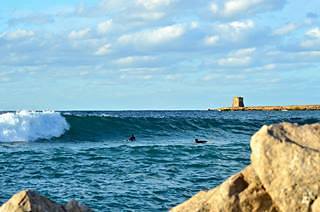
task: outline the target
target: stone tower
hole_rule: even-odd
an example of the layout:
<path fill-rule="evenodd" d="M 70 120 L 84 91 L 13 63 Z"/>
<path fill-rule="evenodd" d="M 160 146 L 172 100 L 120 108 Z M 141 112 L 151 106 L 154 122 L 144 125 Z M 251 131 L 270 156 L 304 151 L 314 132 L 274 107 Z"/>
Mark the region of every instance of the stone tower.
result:
<path fill-rule="evenodd" d="M 232 107 L 244 107 L 244 104 L 243 97 L 234 97 L 233 100 Z"/>

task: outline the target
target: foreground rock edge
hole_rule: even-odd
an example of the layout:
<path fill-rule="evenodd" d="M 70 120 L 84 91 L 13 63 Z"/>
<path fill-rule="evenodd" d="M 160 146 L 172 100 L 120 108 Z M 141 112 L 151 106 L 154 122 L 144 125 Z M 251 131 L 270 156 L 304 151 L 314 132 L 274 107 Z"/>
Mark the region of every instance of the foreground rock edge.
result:
<path fill-rule="evenodd" d="M 282 211 L 320 211 L 320 208 L 315 203 L 319 201 L 320 191 L 320 128 L 320 124 L 304 125 L 300 125 L 285 123 L 275 125 L 265 126 L 254 135 L 251 140 L 251 162 L 254 169 L 266 190 Z"/>
<path fill-rule="evenodd" d="M 0 207 L 0 212 L 12 212 L 10 211 L 19 212 L 44 212 L 42 211 L 50 212 L 92 212 L 92 210 L 86 206 L 81 204 L 73 199 L 64 205 L 60 205 L 53 201 L 41 195 L 34 191 L 30 190 L 24 190 L 19 192 L 14 195 L 6 202 Z"/>
<path fill-rule="evenodd" d="M 170 210 L 174 212 L 189 211 L 270 211 L 274 212 L 279 211 L 320 211 L 320 178 L 318 174 L 320 170 L 320 137 L 320 124 L 304 125 L 285 123 L 267 126 L 263 126 L 251 139 L 251 159 L 252 163 L 242 171 L 230 177 L 223 183 L 215 188 L 208 191 L 201 191 L 193 197 Z"/>
<path fill-rule="evenodd" d="M 187 212 L 202 211 L 270 211 L 274 212 L 279 211 L 277 206 L 273 203 L 269 195 L 265 190 L 256 174 L 250 165 L 242 171 L 230 177 L 223 183 L 217 187 L 208 191 L 202 191 L 197 194 L 185 202 L 171 209 L 172 212 L 178 212 L 183 211 Z"/>

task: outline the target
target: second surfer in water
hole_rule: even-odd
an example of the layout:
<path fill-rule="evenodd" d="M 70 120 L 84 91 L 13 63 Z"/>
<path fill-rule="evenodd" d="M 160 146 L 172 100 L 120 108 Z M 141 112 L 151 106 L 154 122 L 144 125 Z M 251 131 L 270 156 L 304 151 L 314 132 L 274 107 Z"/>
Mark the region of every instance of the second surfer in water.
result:
<path fill-rule="evenodd" d="M 195 139 L 195 143 L 199 144 L 203 144 L 208 142 L 209 141 L 203 140 L 201 140 Z"/>
<path fill-rule="evenodd" d="M 127 139 L 130 141 L 136 141 L 136 139 L 134 135 L 133 134 Z"/>

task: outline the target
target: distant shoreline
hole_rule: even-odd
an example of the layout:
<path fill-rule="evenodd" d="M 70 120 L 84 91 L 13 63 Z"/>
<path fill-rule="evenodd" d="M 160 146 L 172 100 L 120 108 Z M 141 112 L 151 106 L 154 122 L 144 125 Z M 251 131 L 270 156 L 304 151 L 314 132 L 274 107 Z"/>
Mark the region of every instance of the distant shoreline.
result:
<path fill-rule="evenodd" d="M 279 111 L 300 110 L 298 111 L 307 110 L 320 110 L 320 105 L 291 105 L 289 106 L 256 106 L 238 107 L 230 107 L 214 108 L 210 108 L 207 110 L 212 111 L 253 111 Z"/>

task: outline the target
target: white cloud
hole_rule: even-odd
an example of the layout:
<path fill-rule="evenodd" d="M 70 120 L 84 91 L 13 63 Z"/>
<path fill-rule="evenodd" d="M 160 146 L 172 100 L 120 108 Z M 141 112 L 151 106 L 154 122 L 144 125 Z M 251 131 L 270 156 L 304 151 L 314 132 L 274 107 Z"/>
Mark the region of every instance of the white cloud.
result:
<path fill-rule="evenodd" d="M 315 47 L 320 46 L 320 39 L 312 39 L 310 40 L 305 40 L 300 43 L 300 46 L 304 48 L 311 48 Z"/>
<path fill-rule="evenodd" d="M 207 36 L 204 40 L 205 44 L 208 45 L 212 45 L 216 44 L 219 40 L 219 36 L 215 35 L 211 36 Z"/>
<path fill-rule="evenodd" d="M 202 77 L 203 82 L 204 81 L 209 81 L 219 79 L 221 79 L 222 76 L 218 74 L 208 74 Z"/>
<path fill-rule="evenodd" d="M 276 64 L 266 64 L 268 65 L 264 65 L 262 68 L 266 70 L 272 70 L 276 68 Z"/>
<path fill-rule="evenodd" d="M 216 25 L 215 28 L 221 39 L 224 39 L 230 41 L 238 41 L 242 38 L 255 27 L 255 23 L 251 20 L 246 20 L 242 21 L 235 21 L 227 23 L 221 24 Z"/>
<path fill-rule="evenodd" d="M 242 21 L 236 21 L 224 24 L 219 24 L 217 27 L 218 29 L 223 30 L 228 30 L 239 31 L 246 30 L 254 28 L 255 25 L 253 21 L 251 20 L 246 20 Z"/>
<path fill-rule="evenodd" d="M 135 58 L 130 56 L 131 57 L 127 57 L 121 58 L 116 60 L 115 63 L 122 65 L 126 65 L 134 63 L 136 60 Z"/>
<path fill-rule="evenodd" d="M 144 11 L 146 12 L 141 12 L 133 14 L 132 13 L 132 18 L 131 18 L 132 20 L 137 19 L 148 21 L 153 21 L 158 20 L 164 17 L 165 15 L 166 14 L 162 12 L 150 11 Z"/>
<path fill-rule="evenodd" d="M 212 2 L 210 6 L 210 9 L 213 14 L 217 14 L 218 12 L 218 5 L 214 2 Z"/>
<path fill-rule="evenodd" d="M 35 36 L 35 33 L 33 31 L 29 30 L 18 29 L 15 31 L 7 32 L 3 33 L 0 37 L 3 37 L 8 40 L 14 40 L 30 38 Z"/>
<path fill-rule="evenodd" d="M 305 35 L 315 38 L 320 38 L 320 28 L 318 27 L 311 29 L 305 33 L 307 34 Z"/>
<path fill-rule="evenodd" d="M 220 11 L 218 5 L 214 0 L 210 6 L 210 9 L 213 14 L 216 15 L 227 17 L 231 17 L 239 15 L 244 15 L 252 13 L 263 12 L 270 10 L 276 9 L 282 7 L 286 1 L 282 0 L 226 0 L 221 6 Z"/>
<path fill-rule="evenodd" d="M 297 29 L 298 27 L 299 26 L 293 23 L 289 23 L 285 25 L 278 28 L 273 31 L 273 34 L 276 35 L 285 35 Z"/>
<path fill-rule="evenodd" d="M 190 28 L 193 29 L 197 29 L 199 27 L 199 23 L 196 21 L 192 21 L 190 24 Z"/>
<path fill-rule="evenodd" d="M 235 74 L 228 74 L 230 75 L 226 75 L 225 78 L 226 79 L 233 80 L 237 80 L 244 79 L 247 77 L 245 75 Z"/>
<path fill-rule="evenodd" d="M 245 77 L 244 75 L 236 74 L 223 74 L 225 75 L 212 73 L 210 74 L 208 74 L 202 77 L 202 80 L 205 81 L 220 80 L 220 81 L 223 80 L 235 80 L 244 79 Z"/>
<path fill-rule="evenodd" d="M 244 56 L 252 55 L 256 50 L 256 48 L 246 48 L 244 49 L 240 49 L 231 53 L 230 55 L 239 57 Z"/>
<path fill-rule="evenodd" d="M 297 68 L 299 64 L 302 65 L 311 65 L 307 63 L 318 63 L 318 62 L 320 58 L 320 51 L 318 50 L 305 50 L 301 49 L 298 51 L 294 51 L 290 52 L 286 51 L 274 51 L 268 52 L 265 54 L 267 58 L 271 58 L 270 59 L 277 64 L 277 67 L 281 65 L 281 66 L 285 65 L 289 65 L 293 67 Z"/>
<path fill-rule="evenodd" d="M 273 70 L 277 68 L 277 65 L 272 63 L 268 64 L 267 64 L 254 67 L 249 67 L 245 69 L 245 71 L 250 73 L 251 72 L 255 72 L 255 73 L 263 71 L 269 71 Z"/>
<path fill-rule="evenodd" d="M 169 74 L 165 76 L 166 81 L 167 80 L 171 80 L 174 81 L 179 79 L 180 77 L 181 79 L 181 76 L 177 74 Z"/>
<path fill-rule="evenodd" d="M 228 57 L 220 59 L 217 61 L 218 65 L 223 66 L 245 66 L 250 64 L 252 60 L 252 54 L 257 50 L 254 48 L 245 48 L 247 49 L 242 49 L 232 52 L 228 55 Z"/>
<path fill-rule="evenodd" d="M 82 76 L 87 76 L 89 73 L 89 71 L 80 71 L 79 75 Z"/>
<path fill-rule="evenodd" d="M 185 28 L 181 25 L 170 25 L 172 26 L 167 26 L 145 31 L 138 32 L 131 34 L 122 35 L 118 40 L 121 44 L 129 44 L 127 43 L 139 44 L 144 45 L 149 44 L 153 45 L 167 42 L 180 37 L 185 33 Z"/>
<path fill-rule="evenodd" d="M 90 28 L 83 28 L 85 29 L 77 30 L 79 31 L 74 30 L 69 33 L 68 37 L 73 40 L 74 39 L 81 39 L 87 37 L 85 36 L 89 36 L 88 35 L 91 30 Z"/>
<path fill-rule="evenodd" d="M 263 0 L 228 0 L 224 5 L 224 14 L 228 16 L 232 16 L 232 15 L 244 12 L 255 6 L 264 2 Z"/>
<path fill-rule="evenodd" d="M 304 52 L 298 53 L 302 56 L 309 57 L 320 57 L 320 51 L 309 51 L 308 52 Z"/>
<path fill-rule="evenodd" d="M 149 80 L 153 78 L 153 76 L 151 75 L 146 75 L 142 76 L 142 79 L 147 80 Z"/>
<path fill-rule="evenodd" d="M 103 34 L 107 33 L 110 29 L 112 25 L 112 19 L 105 21 L 98 24 L 97 29 L 98 33 Z"/>
<path fill-rule="evenodd" d="M 109 53 L 111 49 L 111 45 L 110 44 L 106 44 L 104 45 L 99 48 L 98 49 L 95 53 L 96 55 L 101 56 L 105 55 Z"/>
<path fill-rule="evenodd" d="M 318 46 L 320 46 L 320 28 L 318 27 L 314 28 L 313 28 L 309 30 L 304 34 L 309 37 L 308 38 L 308 39 L 302 41 L 300 45 L 301 47 L 306 48 L 310 48 Z"/>
<path fill-rule="evenodd" d="M 155 59 L 155 57 L 149 56 L 130 56 L 128 57 L 124 57 L 116 60 L 115 63 L 119 64 L 120 65 L 128 65 L 139 62 L 146 62 L 151 61 Z"/>
<path fill-rule="evenodd" d="M 147 9 L 151 9 L 149 10 L 155 9 L 162 6 L 166 6 L 170 5 L 170 4 L 172 0 L 136 0 L 137 4 L 144 6 Z"/>
<path fill-rule="evenodd" d="M 245 57 L 241 58 L 237 57 L 227 57 L 229 58 L 225 58 L 218 60 L 218 64 L 221 66 L 239 66 L 248 65 L 251 61 L 251 57 Z"/>
<path fill-rule="evenodd" d="M 249 29 L 254 27 L 254 22 L 251 20 L 247 20 L 245 21 L 235 21 L 230 23 L 229 26 L 230 26 L 236 30 L 242 30 Z"/>

